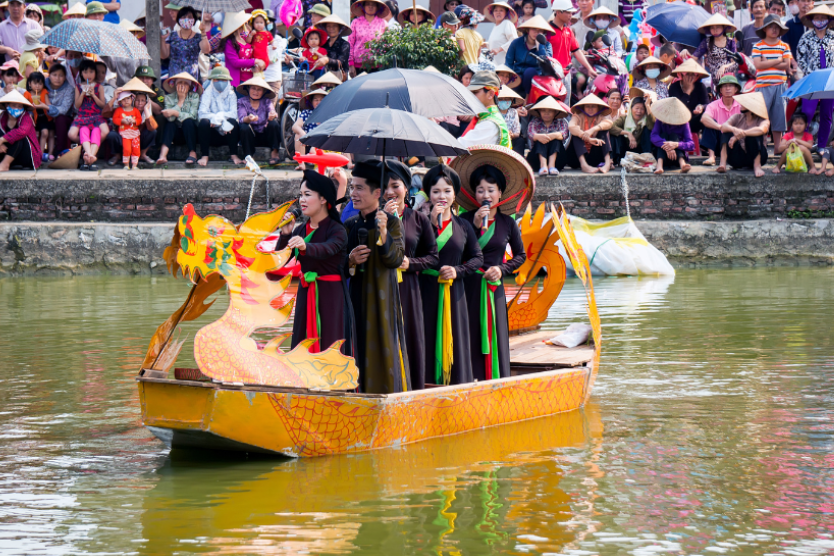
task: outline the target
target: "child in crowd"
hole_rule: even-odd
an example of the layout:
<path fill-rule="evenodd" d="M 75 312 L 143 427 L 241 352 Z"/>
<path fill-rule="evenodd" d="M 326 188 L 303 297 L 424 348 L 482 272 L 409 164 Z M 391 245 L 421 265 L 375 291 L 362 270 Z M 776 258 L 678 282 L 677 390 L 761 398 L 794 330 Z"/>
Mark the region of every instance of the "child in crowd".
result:
<path fill-rule="evenodd" d="M 633 56 L 630 53 L 626 58 L 626 64 L 629 72 L 632 72 L 634 68 L 638 64 L 650 56 L 650 50 L 649 46 L 644 43 L 639 43 Z"/>
<path fill-rule="evenodd" d="M 324 60 L 328 53 L 320 46 L 325 38 L 325 33 L 315 27 L 311 27 L 306 32 L 301 41 L 301 45 L 303 48 L 302 55 L 309 64 L 311 74 L 316 78 L 322 77 L 326 70 Z"/>
<path fill-rule="evenodd" d="M 34 108 L 33 113 L 33 118 L 36 131 L 43 155 L 43 161 L 49 160 L 48 147 L 48 142 L 51 125 L 51 118 L 48 117 L 49 103 L 49 95 L 46 87 L 44 75 L 39 72 L 31 74 L 26 81 L 27 92 L 23 96 L 31 102 Z"/>
<path fill-rule="evenodd" d="M 565 151 L 563 142 L 568 133 L 568 127 L 566 116 L 570 113 L 568 108 L 548 95 L 529 110 L 531 117 L 528 127 L 528 136 L 532 145 L 531 154 L 538 157 L 540 166 L 539 175 L 558 175 L 559 171 L 556 165 L 557 157 L 560 157 L 560 166 L 565 167 Z"/>
<path fill-rule="evenodd" d="M 523 0 L 521 4 L 521 13 L 518 18 L 516 26 L 518 26 L 524 23 L 535 16 L 535 12 L 536 8 L 534 0 Z"/>
<path fill-rule="evenodd" d="M 467 6 L 461 6 L 455 10 L 461 12 L 458 14 L 461 24 L 461 28 L 455 33 L 455 37 L 465 64 L 478 64 L 481 50 L 485 43 L 484 39 L 476 30 L 479 22 L 483 21 L 483 16 L 475 10 Z"/>
<path fill-rule="evenodd" d="M 48 114 L 52 121 L 52 128 L 49 132 L 48 144 L 50 156 L 54 160 L 54 154 L 62 152 L 68 148 L 68 132 L 72 122 L 71 114 L 74 100 L 74 87 L 67 79 L 67 71 L 65 66 L 61 64 L 54 64 L 50 67 L 47 86 L 49 98 Z"/>
<path fill-rule="evenodd" d="M 522 141 L 520 141 L 521 131 L 519 116 L 516 107 L 524 104 L 524 100 L 510 88 L 504 84 L 500 90 L 497 97 L 496 104 L 504 119 L 508 129 L 514 150 L 523 156 L 524 152 L 524 146 Z"/>
<path fill-rule="evenodd" d="M 122 157 L 125 170 L 130 170 L 132 164 L 134 169 L 137 168 L 141 152 L 140 143 L 140 133 L 139 126 L 142 122 L 142 115 L 140 111 L 134 107 L 134 96 L 132 92 L 128 91 L 122 91 L 118 98 L 119 106 L 115 111 L 113 118 L 113 124 L 118 127 L 119 134 L 122 139 Z"/>
<path fill-rule="evenodd" d="M 251 20 L 253 29 L 246 37 L 246 41 L 254 47 L 254 58 L 264 61 L 265 67 L 269 67 L 270 63 L 268 49 L 269 45 L 273 40 L 273 36 L 269 30 L 267 30 L 268 20 L 267 14 L 264 10 L 256 9 L 251 13 Z"/>
<path fill-rule="evenodd" d="M 0 76 L 2 76 L 3 84 L 3 88 L 0 92 L 0 98 L 14 91 L 19 91 L 22 95 L 25 91 L 18 88 L 18 83 L 23 80 L 23 76 L 20 73 L 18 63 L 12 60 L 7 62 L 0 67 Z"/>
<path fill-rule="evenodd" d="M 763 26 L 755 32 L 762 40 L 755 44 L 752 51 L 753 62 L 757 70 L 756 83 L 756 91 L 763 95 L 768 114 L 775 149 L 779 149 L 783 132 L 787 130 L 784 96 L 786 87 L 787 71 L 790 67 L 793 59 L 789 45 L 782 41 L 780 37 L 787 33 L 788 29 L 777 16 L 769 15 L 765 18 Z"/>
<path fill-rule="evenodd" d="M 807 124 L 807 119 L 804 113 L 800 112 L 795 112 L 790 122 L 791 130 L 783 137 L 783 141 L 778 149 L 774 150 L 774 154 L 781 156 L 772 173 L 779 174 L 782 167 L 786 164 L 788 147 L 794 143 L 798 146 L 808 167 L 808 173 L 814 175 L 821 173 L 821 171 L 816 169 L 812 156 L 811 151 L 813 147 L 813 136 L 806 130 Z"/>
<path fill-rule="evenodd" d="M 659 59 L 674 70 L 683 61 L 673 43 L 669 42 L 665 42 L 659 49 Z"/>
<path fill-rule="evenodd" d="M 827 177 L 831 177 L 834 176 L 834 163 L 830 169 L 826 170 L 827 165 L 834 159 L 834 139 L 828 146 L 820 151 L 821 159 L 821 166 L 818 173 L 820 174 L 824 172 Z"/>
<path fill-rule="evenodd" d="M 69 139 L 74 142 L 80 141 L 84 152 L 83 156 L 84 162 L 81 166 L 80 170 L 98 170 L 96 163 L 102 136 L 109 134 L 109 129 L 102 115 L 102 110 L 106 103 L 104 96 L 104 87 L 96 83 L 96 65 L 92 60 L 84 59 L 80 65 L 79 78 L 75 90 L 75 105 L 77 114 L 69 131 Z"/>
<path fill-rule="evenodd" d="M 697 61 L 703 59 L 703 66 L 710 74 L 712 83 L 716 84 L 723 75 L 732 75 L 738 72 L 738 65 L 732 56 L 738 51 L 735 40 L 729 39 L 726 35 L 735 31 L 736 27 L 721 14 L 715 14 L 699 27 L 699 32 L 707 36 L 701 42 L 697 49 L 691 54 Z"/>

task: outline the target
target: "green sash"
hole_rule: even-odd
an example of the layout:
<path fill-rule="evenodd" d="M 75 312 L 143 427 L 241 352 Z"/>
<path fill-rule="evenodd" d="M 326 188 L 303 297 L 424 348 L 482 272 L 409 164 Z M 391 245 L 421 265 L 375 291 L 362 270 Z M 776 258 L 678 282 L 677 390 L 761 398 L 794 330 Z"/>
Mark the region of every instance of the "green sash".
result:
<path fill-rule="evenodd" d="M 435 383 L 447 385 L 450 383 L 451 366 L 453 362 L 453 345 L 451 319 L 451 292 L 450 288 L 453 281 L 439 279 L 439 270 L 427 269 L 421 272 L 426 275 L 438 278 L 439 287 L 438 294 L 438 310 L 436 330 L 435 355 Z M 441 251 L 453 234 L 453 224 L 451 220 L 437 238 L 438 253 Z"/>
<path fill-rule="evenodd" d="M 486 380 L 500 378 L 499 364 L 497 358 L 498 348 L 494 290 L 501 285 L 500 281 L 489 281 L 482 278 L 480 292 L 480 325 L 482 354 L 486 355 Z M 494 220 L 485 233 L 478 240 L 479 246 L 483 250 L 495 234 L 496 221 Z M 484 270 L 478 270 L 479 274 L 484 275 Z"/>

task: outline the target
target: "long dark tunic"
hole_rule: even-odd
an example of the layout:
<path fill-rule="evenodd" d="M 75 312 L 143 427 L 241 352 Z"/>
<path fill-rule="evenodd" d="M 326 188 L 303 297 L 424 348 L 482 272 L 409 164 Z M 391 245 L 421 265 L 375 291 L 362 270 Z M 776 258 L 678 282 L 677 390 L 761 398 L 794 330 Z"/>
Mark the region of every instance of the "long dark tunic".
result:
<path fill-rule="evenodd" d="M 701 121 L 702 114 L 694 114 L 695 109 L 699 104 L 705 109 L 709 101 L 707 89 L 705 85 L 699 81 L 695 81 L 693 90 L 691 94 L 685 94 L 679 81 L 674 83 L 669 88 L 669 96 L 677 98 L 693 113 L 689 123 L 691 132 L 694 135 L 700 133 L 703 128 Z"/>
<path fill-rule="evenodd" d="M 396 270 L 402 263 L 405 250 L 401 224 L 398 217 L 388 214 L 387 237 L 383 245 L 377 246 L 378 233 L 376 222 L 376 212 L 372 212 L 365 218 L 361 213 L 347 220 L 345 224 L 348 232 L 347 254 L 360 244 L 358 231 L 363 228 L 368 231 L 367 245 L 372 249 L 369 258 L 363 265 L 356 268 L 349 282 L 349 292 L 355 315 L 356 329 L 356 363 L 359 370 L 360 389 L 367 393 L 393 393 L 411 390 L 400 297 Z M 346 256 L 345 263 L 347 271 L 348 260 Z"/>
<path fill-rule="evenodd" d="M 522 265 L 526 259 L 526 255 L 519 228 L 512 218 L 499 212 L 495 219 L 495 230 L 492 237 L 482 250 L 484 260 L 480 269 L 485 271 L 494 266 L 501 267 L 503 276 L 510 275 Z M 480 273 L 464 278 L 470 326 L 470 339 L 472 366 L 474 378 L 481 380 L 490 379 L 486 375 L 486 357 L 482 352 L 480 324 L 482 319 L 480 294 L 483 277 Z M 506 294 L 502 283 L 494 293 L 496 330 L 498 341 L 498 362 L 501 377 L 510 377 L 509 339 Z M 464 213 L 461 218 L 474 225 L 475 211 Z M 514 257 L 505 263 L 504 256 L 508 243 Z M 481 231 L 475 232 L 480 237 Z"/>
<path fill-rule="evenodd" d="M 349 61 L 350 45 L 344 38 L 338 37 L 331 46 L 330 39 L 326 40 L 323 46 L 329 59 L 327 66 L 327 71 L 337 72 L 342 71 L 347 72 L 349 69 Z"/>
<path fill-rule="evenodd" d="M 343 264 L 346 252 L 347 236 L 345 228 L 328 217 L 321 221 L 304 251 L 299 251 L 298 259 L 302 272 L 316 272 L 319 276 L 334 275 L 342 276 Z M 350 340 L 350 326 L 346 317 L 351 313 L 346 308 L 346 285 L 344 279 L 339 282 L 316 281 L 319 294 L 319 312 L 321 316 L 321 329 L 319 333 L 319 344 L 321 351 L 327 350 L 337 340 Z M 291 344 L 293 348 L 307 338 L 307 298 L 308 288 L 299 284 L 296 300 L 292 339 Z M 295 227 L 291 235 L 281 235 L 277 249 L 284 249 L 292 236 L 306 237 L 306 222 Z M 350 354 L 350 341 L 346 341 L 340 350 L 346 354 Z"/>
<path fill-rule="evenodd" d="M 426 268 L 433 268 L 439 260 L 434 232 L 428 218 L 423 214 L 406 207 L 401 218 L 405 242 L 405 255 L 409 261 L 409 268 L 402 273 L 402 281 L 399 285 L 400 297 L 402 306 L 405 335 L 412 389 L 422 389 L 425 385 L 426 345 L 424 333 L 424 323 L 421 291 L 419 285 L 419 273 Z"/>
<path fill-rule="evenodd" d="M 451 370 L 450 384 L 470 383 L 473 379 L 470 351 L 468 314 L 463 279 L 477 271 L 483 263 L 483 256 L 477 242 L 477 237 L 470 223 L 452 215 L 453 234 L 439 253 L 439 262 L 433 269 L 438 270 L 444 266 L 451 266 L 455 268 L 457 276 L 451 287 L 451 310 L 453 345 L 453 364 Z M 422 274 L 419 278 L 423 304 L 426 356 L 425 381 L 436 385 L 435 368 L 435 350 L 437 338 L 438 304 L 439 286 L 437 277 Z M 440 232 L 433 226 L 436 238 Z"/>

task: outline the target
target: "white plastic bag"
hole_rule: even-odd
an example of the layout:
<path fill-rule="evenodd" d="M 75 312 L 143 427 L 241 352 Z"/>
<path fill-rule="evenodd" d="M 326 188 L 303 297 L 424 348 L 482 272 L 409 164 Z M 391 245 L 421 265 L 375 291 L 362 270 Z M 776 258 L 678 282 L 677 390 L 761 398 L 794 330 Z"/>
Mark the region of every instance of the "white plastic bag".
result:
<path fill-rule="evenodd" d="M 653 173 L 656 169 L 656 158 L 651 153 L 640 154 L 632 152 L 627 152 L 621 162 L 621 166 L 631 173 Z M 644 134 L 648 131 L 644 130 Z"/>
<path fill-rule="evenodd" d="M 589 336 L 592 331 L 592 327 L 587 324 L 575 323 L 568 326 L 565 332 L 545 342 L 549 345 L 560 346 L 571 348 L 587 343 Z"/>

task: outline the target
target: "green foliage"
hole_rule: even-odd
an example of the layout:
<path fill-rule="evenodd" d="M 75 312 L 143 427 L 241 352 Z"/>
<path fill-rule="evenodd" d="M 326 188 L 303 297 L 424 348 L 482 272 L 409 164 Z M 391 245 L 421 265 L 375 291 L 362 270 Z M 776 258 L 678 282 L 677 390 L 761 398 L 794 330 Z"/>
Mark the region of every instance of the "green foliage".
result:
<path fill-rule="evenodd" d="M 834 217 L 834 211 L 810 211 L 812 210 L 804 211 L 792 210 L 787 212 L 788 218 L 795 219 L 825 218 L 830 218 Z"/>
<path fill-rule="evenodd" d="M 454 76 L 462 65 L 459 48 L 451 34 L 443 29 L 434 29 L 431 25 L 425 24 L 417 27 L 407 25 L 401 30 L 388 30 L 378 38 L 365 44 L 371 56 L 364 66 L 366 70 L 375 68 L 384 69 L 395 68 L 422 69 L 429 65 L 433 66 L 443 73 Z"/>

